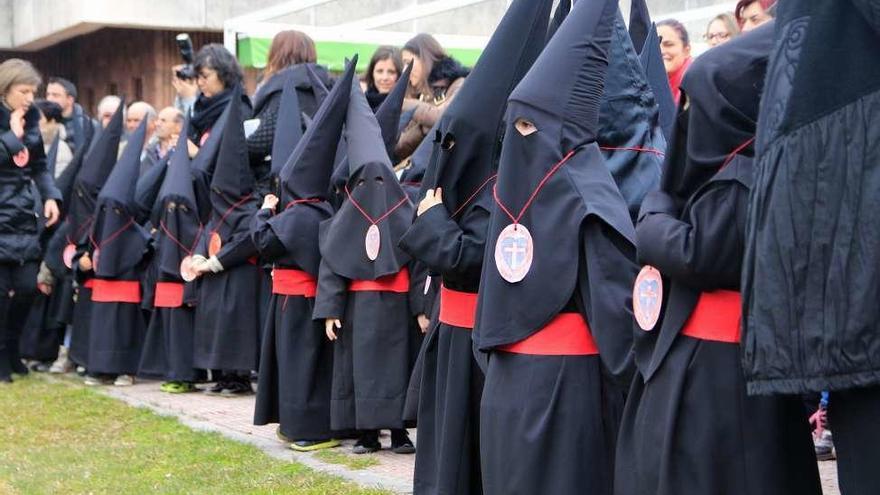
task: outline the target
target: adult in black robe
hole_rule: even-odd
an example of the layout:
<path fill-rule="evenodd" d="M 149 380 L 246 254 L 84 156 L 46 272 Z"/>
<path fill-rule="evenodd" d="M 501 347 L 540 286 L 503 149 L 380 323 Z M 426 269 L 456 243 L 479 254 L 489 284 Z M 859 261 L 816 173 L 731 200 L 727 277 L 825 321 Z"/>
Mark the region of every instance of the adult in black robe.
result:
<path fill-rule="evenodd" d="M 197 368 L 221 371 L 216 384 L 209 392 L 233 396 L 252 393 L 249 371 L 257 369 L 257 357 L 259 342 L 258 288 L 261 274 L 256 258 L 257 252 L 249 234 L 249 224 L 258 207 L 253 191 L 254 179 L 248 163 L 242 116 L 239 105 L 231 104 L 226 115 L 217 157 L 210 183 L 211 214 L 195 256 L 194 268 L 200 275 L 195 321 L 194 364 Z"/>
<path fill-rule="evenodd" d="M 80 262 L 81 269 L 88 270 L 90 264 L 93 277 L 91 320 L 89 332 L 88 371 L 91 375 L 136 375 L 147 325 L 141 311 L 141 278 L 152 253 L 151 235 L 136 221 L 137 208 L 134 199 L 136 181 L 139 172 L 140 154 L 145 137 L 146 125 L 145 120 L 130 137 L 126 147 L 99 194 L 87 250 Z"/>
<path fill-rule="evenodd" d="M 343 77 L 324 101 L 306 132 L 281 170 L 282 197 L 268 195 L 251 223 L 251 236 L 263 259 L 273 263 L 273 285 L 266 325 L 263 332 L 259 375 L 260 379 L 253 424 L 279 423 L 278 435 L 291 441 L 291 448 L 298 451 L 309 451 L 338 445 L 330 426 L 330 406 L 333 363 L 333 345 L 325 336 L 323 323 L 312 319 L 320 260 L 318 233 L 320 223 L 333 217 L 333 209 L 327 200 L 331 172 L 346 113 L 356 63 L 350 63 Z M 299 118 L 299 107 L 281 105 L 279 123 L 291 114 Z"/>
<path fill-rule="evenodd" d="M 636 330 L 638 372 L 631 389 L 619 441 L 614 492 L 621 495 L 821 493 L 809 430 L 799 398 L 747 397 L 740 361 L 740 280 L 746 212 L 753 174 L 752 157 L 760 94 L 772 43 L 773 27 L 766 25 L 696 59 L 682 82 L 682 102 L 675 136 L 665 168 L 662 190 L 650 194 L 643 204 L 636 229 L 639 260 L 653 267 L 665 277 L 663 291 L 668 297 L 647 290 L 653 281 L 636 282 L 637 315 L 647 315 Z M 659 315 L 661 303 L 665 308 L 662 323 L 654 328 L 648 316 Z"/>
<path fill-rule="evenodd" d="M 880 343 L 880 307 L 876 302 L 880 292 L 878 189 L 880 185 L 880 109 L 880 7 L 875 0 L 838 1 L 794 0 L 778 2 L 775 43 L 764 89 L 762 114 L 758 124 L 755 179 L 746 231 L 747 242 L 743 274 L 744 367 L 750 394 L 793 394 L 831 390 L 828 412 L 838 459 L 838 476 L 842 494 L 876 494 L 880 481 L 877 459 L 880 451 Z"/>
<path fill-rule="evenodd" d="M 413 208 L 395 175 L 383 143 L 380 128 L 358 82 L 354 81 L 350 88 L 351 94 L 346 116 L 345 135 L 350 173 L 345 189 L 346 199 L 332 219 L 322 222 L 320 229 L 321 265 L 313 318 L 325 321 L 327 337 L 334 341 L 334 364 L 331 409 L 331 427 L 337 430 L 356 429 L 365 430 L 355 447 L 356 454 L 379 450 L 378 429 L 392 429 L 392 449 L 411 445 L 402 416 L 411 363 L 412 317 L 408 306 L 409 272 L 407 268 L 410 258 L 397 247 L 398 240 L 411 223 Z"/>
<path fill-rule="evenodd" d="M 416 220 L 401 241 L 401 246 L 414 256 L 422 260 L 442 282 L 437 322 L 420 354 L 417 367 L 419 399 L 418 404 L 419 444 L 415 469 L 414 492 L 429 494 L 454 493 L 481 493 L 479 450 L 479 406 L 483 383 L 483 373 L 473 355 L 471 335 L 492 201 L 491 193 L 497 166 L 507 97 L 537 58 L 544 45 L 552 1 L 518 0 L 511 5 L 467 80 L 441 118 L 435 136 L 435 148 L 422 185 L 424 196 Z"/>
<path fill-rule="evenodd" d="M 93 226 L 98 196 L 117 160 L 117 155 L 123 127 L 124 100 L 119 106 L 108 124 L 92 141 L 73 182 L 71 200 L 68 205 L 66 222 L 68 227 L 63 255 L 66 263 L 69 258 L 73 274 L 76 303 L 73 310 L 71 325 L 70 360 L 79 365 L 88 367 L 89 335 L 91 320 L 91 299 L 93 274 L 91 269 L 85 270 L 80 267 L 79 260 L 90 248 L 88 238 Z"/>
<path fill-rule="evenodd" d="M 619 399 L 606 400 L 606 388 L 617 388 L 631 376 L 631 315 L 626 309 L 636 271 L 633 227 L 624 200 L 608 170 L 597 143 L 599 110 L 617 2 L 610 0 L 599 2 L 577 2 L 508 100 L 505 132 L 487 240 L 488 262 L 483 264 L 474 337 L 476 348 L 489 355 L 480 413 L 480 449 L 484 492 L 491 494 L 543 493 L 566 494 L 611 494 L 614 446 Z"/>
<path fill-rule="evenodd" d="M 167 380 L 162 386 L 163 391 L 178 393 L 194 391 L 194 382 L 201 378 L 194 365 L 194 337 L 195 297 L 194 286 L 182 278 L 184 270 L 189 268 L 183 260 L 193 255 L 204 230 L 199 218 L 193 187 L 190 161 L 185 151 L 186 139 L 182 133 L 175 149 L 172 153 L 168 165 L 162 164 L 167 169 L 152 216 L 151 222 L 156 230 L 156 253 L 154 265 L 152 312 L 147 329 L 138 374 L 143 377 Z"/>

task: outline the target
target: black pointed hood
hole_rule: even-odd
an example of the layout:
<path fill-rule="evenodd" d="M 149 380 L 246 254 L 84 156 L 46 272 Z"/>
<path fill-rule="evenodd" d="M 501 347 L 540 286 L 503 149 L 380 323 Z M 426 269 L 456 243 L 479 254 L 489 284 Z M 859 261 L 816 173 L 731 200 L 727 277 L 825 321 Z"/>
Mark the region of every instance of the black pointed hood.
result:
<path fill-rule="evenodd" d="M 353 80 L 349 86 L 351 93 L 345 124 L 345 135 L 350 174 L 346 187 L 346 198 L 333 218 L 321 224 L 320 250 L 324 261 L 334 273 L 350 279 L 372 280 L 399 272 L 410 259 L 397 245 L 399 239 L 410 226 L 414 211 L 413 207 L 398 181 L 386 152 L 378 123 L 357 80 Z M 377 234 L 379 240 L 377 257 L 371 261 L 366 250 L 368 232 Z"/>
<path fill-rule="evenodd" d="M 198 208 L 203 223 L 207 223 L 212 210 L 211 195 L 211 181 L 216 165 L 223 133 L 219 130 L 224 129 L 231 108 L 228 104 L 215 123 L 210 134 L 191 161 L 191 167 Z"/>
<path fill-rule="evenodd" d="M 174 151 L 170 157 L 154 211 L 154 224 L 158 230 L 157 237 L 157 263 L 160 281 L 182 281 L 180 274 L 180 265 L 183 258 L 193 253 L 203 231 L 193 186 L 190 160 L 186 151 L 186 134 L 181 133 Z"/>
<path fill-rule="evenodd" d="M 506 127 L 495 189 L 495 201 L 487 237 L 486 257 L 481 276 L 477 320 L 473 337 L 478 348 L 485 350 L 522 340 L 543 327 L 571 301 L 577 286 L 582 246 L 582 225 L 588 216 L 596 218 L 631 242 L 634 238 L 634 230 L 624 201 L 607 169 L 597 143 L 598 113 L 606 74 L 608 55 L 618 0 L 581 1 L 575 3 L 562 25 L 509 98 L 506 116 Z M 533 124 L 532 132 L 519 131 L 516 124 L 521 121 Z M 602 352 L 604 342 L 600 334 L 594 336 Z M 514 236 L 524 236 L 529 232 L 531 242 L 523 242 Z"/>
<path fill-rule="evenodd" d="M 676 107 L 660 50 L 660 39 L 656 29 L 656 25 L 652 24 L 639 57 L 649 85 L 653 93 L 658 109 L 659 124 L 667 141 L 671 139 L 675 119 Z"/>
<path fill-rule="evenodd" d="M 688 70 L 681 84 L 683 94 L 681 116 L 666 158 L 661 188 L 683 204 L 726 163 L 733 153 L 749 157 L 754 156 L 754 145 L 761 93 L 773 42 L 774 22 L 771 22 L 709 51 L 697 58 Z"/>
<path fill-rule="evenodd" d="M 547 33 L 547 42 L 551 39 L 567 16 L 571 9 L 572 0 L 560 0 L 550 22 Z"/>
<path fill-rule="evenodd" d="M 307 75 L 310 82 L 318 105 L 324 100 L 329 93 L 329 89 L 325 83 L 326 77 L 323 79 L 312 64 L 307 64 L 306 66 Z"/>
<path fill-rule="evenodd" d="M 614 29 L 609 50 L 609 63 L 605 81 L 604 93 L 599 115 L 599 130 L 598 143 L 602 147 L 606 164 L 629 207 L 631 217 L 635 219 L 644 196 L 649 192 L 658 188 L 666 142 L 659 125 L 657 106 L 626 28 L 622 15 L 619 11 L 614 21 Z"/>
<path fill-rule="evenodd" d="M 104 184 L 117 160 L 119 145 L 123 130 L 123 114 L 125 103 L 123 99 L 106 127 L 97 135 L 95 143 L 91 145 L 84 159 L 83 166 L 78 177 L 77 182 L 94 190 L 96 194 Z"/>
<path fill-rule="evenodd" d="M 652 30 L 656 35 L 656 30 L 652 23 L 648 8 L 645 0 L 632 0 L 631 4 L 629 28 L 628 32 L 634 48 L 637 53 L 642 53 L 647 38 Z"/>
<path fill-rule="evenodd" d="M 123 205 L 134 213 L 135 189 L 139 175 L 140 163 L 146 135 L 146 119 L 144 119 L 128 139 L 125 147 L 118 161 L 106 181 L 98 196 L 99 204 L 103 201 L 112 201 L 119 205 Z"/>
<path fill-rule="evenodd" d="M 215 168 L 211 180 L 211 187 L 213 192 L 218 192 L 229 197 L 242 197 L 251 193 L 254 187 L 254 177 L 249 165 L 246 139 L 243 127 L 243 118 L 239 103 L 241 90 L 239 85 L 233 89 L 233 95 L 223 127 Z"/>
<path fill-rule="evenodd" d="M 296 88 L 296 80 L 291 76 L 285 82 L 281 95 L 271 153 L 271 173 L 273 177 L 277 177 L 299 142 L 303 135 L 301 111 Z"/>
<path fill-rule="evenodd" d="M 122 118 L 123 100 L 111 119 L 106 128 L 102 130 L 94 137 L 87 150 L 85 146 L 79 147 L 84 150 L 73 184 L 69 211 L 71 226 L 72 243 L 80 243 L 85 239 L 93 223 L 98 194 L 103 186 L 116 162 L 123 125 Z"/>
<path fill-rule="evenodd" d="M 95 275 L 99 278 L 116 278 L 133 276 L 134 267 L 139 264 L 149 244 L 150 236 L 136 221 L 138 210 L 135 200 L 135 188 L 139 174 L 140 160 L 146 133 L 146 118 L 129 138 L 125 148 L 98 196 L 95 218 L 91 236 L 92 259 L 95 266 Z"/>
<path fill-rule="evenodd" d="M 395 149 L 400 133 L 400 121 L 402 110 L 402 106 L 409 83 L 409 78 L 412 68 L 412 63 L 404 69 L 404 70 L 393 87 L 375 113 L 377 120 L 379 124 L 387 153 L 392 162 L 396 162 Z"/>
<path fill-rule="evenodd" d="M 484 208 L 489 208 L 489 194 L 479 194 L 490 190 L 487 182 L 496 171 L 503 130 L 503 119 L 508 97 L 538 57 L 544 46 L 552 0 L 515 0 L 508 9 L 464 84 L 441 117 L 436 137 L 439 148 L 435 159 L 426 172 L 422 190 L 442 187 L 444 204 L 451 214 L 466 206 L 467 201 L 485 200 Z"/>
<path fill-rule="evenodd" d="M 282 187 L 281 203 L 286 204 L 291 200 L 317 198 L 326 199 L 330 188 L 330 178 L 337 153 L 337 144 L 340 139 L 351 93 L 349 89 L 354 79 L 357 57 L 355 57 L 321 105 L 315 115 L 309 127 L 280 172 Z"/>

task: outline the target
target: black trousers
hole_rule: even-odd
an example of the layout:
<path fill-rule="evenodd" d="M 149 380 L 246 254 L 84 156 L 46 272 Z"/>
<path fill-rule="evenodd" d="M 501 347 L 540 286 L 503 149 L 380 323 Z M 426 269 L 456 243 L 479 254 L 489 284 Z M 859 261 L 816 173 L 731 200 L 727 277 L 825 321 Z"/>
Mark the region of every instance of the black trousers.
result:
<path fill-rule="evenodd" d="M 875 495 L 880 492 L 880 417 L 880 387 L 854 389 L 831 393 L 828 411 L 833 427 L 834 442 L 837 453 L 839 487 L 842 495 Z"/>
<path fill-rule="evenodd" d="M 37 275 L 39 268 L 38 262 L 32 261 L 23 263 L 0 263 L 0 377 L 9 375 L 11 363 L 19 357 L 18 342 L 27 312 L 24 308 L 28 308 L 36 293 L 37 287 Z M 19 311 L 12 311 L 15 306 Z M 19 317 L 14 317 L 16 313 Z"/>

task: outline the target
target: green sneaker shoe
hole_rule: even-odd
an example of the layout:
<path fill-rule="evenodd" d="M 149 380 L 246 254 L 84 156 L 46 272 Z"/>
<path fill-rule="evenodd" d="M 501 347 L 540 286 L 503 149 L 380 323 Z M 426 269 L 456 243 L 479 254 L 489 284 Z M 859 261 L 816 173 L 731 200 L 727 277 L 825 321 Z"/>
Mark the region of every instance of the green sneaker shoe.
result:
<path fill-rule="evenodd" d="M 341 445 L 341 441 L 334 439 L 326 439 L 324 440 L 301 440 L 293 442 L 290 446 L 292 450 L 300 452 L 308 452 L 337 447 Z"/>

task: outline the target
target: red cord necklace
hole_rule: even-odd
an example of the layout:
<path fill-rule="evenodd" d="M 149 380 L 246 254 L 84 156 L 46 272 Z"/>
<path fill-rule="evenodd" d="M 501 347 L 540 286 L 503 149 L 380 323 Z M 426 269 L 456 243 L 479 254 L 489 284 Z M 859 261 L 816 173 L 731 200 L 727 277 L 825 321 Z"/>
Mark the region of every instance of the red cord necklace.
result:
<path fill-rule="evenodd" d="M 397 203 L 379 217 L 375 219 L 366 212 L 357 201 L 353 198 L 346 183 L 345 190 L 346 196 L 351 203 L 364 217 L 370 224 L 365 236 L 365 248 L 367 256 L 370 261 L 375 261 L 378 257 L 379 252 L 381 245 L 381 235 L 377 224 L 386 218 L 397 209 L 405 203 L 409 203 L 409 199 L 406 195 Z"/>
<path fill-rule="evenodd" d="M 498 195 L 497 182 L 493 188 L 493 197 L 497 205 L 510 219 L 512 223 L 505 227 L 500 233 L 496 242 L 494 254 L 497 269 L 502 278 L 511 283 L 518 283 L 528 274 L 534 257 L 534 243 L 529 230 L 519 222 L 539 193 L 549 180 L 574 154 L 576 150 L 571 150 L 547 172 L 531 194 L 516 216 L 507 208 Z"/>

